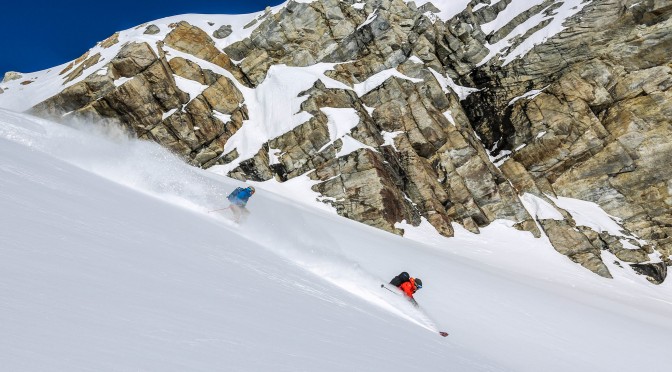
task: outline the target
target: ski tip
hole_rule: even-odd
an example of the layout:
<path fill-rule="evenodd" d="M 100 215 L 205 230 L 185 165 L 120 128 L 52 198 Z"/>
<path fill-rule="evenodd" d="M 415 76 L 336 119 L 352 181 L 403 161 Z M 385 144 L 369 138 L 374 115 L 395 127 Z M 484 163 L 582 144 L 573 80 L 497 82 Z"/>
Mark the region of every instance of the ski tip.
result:
<path fill-rule="evenodd" d="M 447 337 L 449 334 L 447 332 L 441 331 L 440 330 L 439 335 L 441 335 L 443 337 Z"/>

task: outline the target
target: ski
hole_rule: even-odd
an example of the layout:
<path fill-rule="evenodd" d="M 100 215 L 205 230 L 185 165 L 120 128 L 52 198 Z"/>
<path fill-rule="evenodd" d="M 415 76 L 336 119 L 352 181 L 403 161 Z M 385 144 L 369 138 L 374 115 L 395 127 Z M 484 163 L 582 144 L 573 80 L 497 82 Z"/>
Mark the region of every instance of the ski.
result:
<path fill-rule="evenodd" d="M 213 210 L 209 211 L 206 213 L 210 213 L 218 211 L 226 210 L 231 208 L 231 206 L 227 206 L 229 207 Z"/>

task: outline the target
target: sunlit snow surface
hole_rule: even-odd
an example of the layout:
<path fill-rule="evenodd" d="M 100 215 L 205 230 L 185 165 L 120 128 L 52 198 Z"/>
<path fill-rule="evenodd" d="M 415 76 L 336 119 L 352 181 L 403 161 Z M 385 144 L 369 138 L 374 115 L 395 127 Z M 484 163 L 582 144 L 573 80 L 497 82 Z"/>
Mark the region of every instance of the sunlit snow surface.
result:
<path fill-rule="evenodd" d="M 310 207 L 310 200 L 291 201 L 291 188 L 277 194 L 263 189 L 262 183 L 248 205 L 252 215 L 239 227 L 222 212 L 207 212 L 227 205 L 224 195 L 241 183 L 187 166 L 155 144 L 129 140 L 112 127 L 95 134 L 0 110 L 0 362 L 6 371 L 260 371 L 346 371 L 404 370 L 409 371 L 666 371 L 665 360 L 672 341 L 672 299 L 669 281 L 659 287 L 651 285 L 628 269 L 611 267 L 615 280 L 601 279 L 552 250 L 546 241 L 496 222 L 476 236 L 457 227 L 455 239 L 440 238 L 425 221 L 419 228 L 406 227 L 408 238 L 401 238 Z M 416 295 L 421 311 L 379 286 L 403 269 L 423 279 L 424 288 Z M 450 331 L 448 339 L 437 336 L 437 329 Z"/>

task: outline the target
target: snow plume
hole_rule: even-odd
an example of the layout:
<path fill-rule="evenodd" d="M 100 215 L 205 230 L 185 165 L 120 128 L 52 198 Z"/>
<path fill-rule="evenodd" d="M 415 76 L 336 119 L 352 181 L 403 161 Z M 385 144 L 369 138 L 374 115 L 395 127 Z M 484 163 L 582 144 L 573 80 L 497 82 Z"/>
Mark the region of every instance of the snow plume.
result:
<path fill-rule="evenodd" d="M 2 127 L 1 133 L 14 132 L 13 137 L 29 145 L 34 149 L 50 154 L 80 168 L 133 189 L 170 201 L 175 204 L 201 210 L 214 201 L 202 197 L 211 193 L 214 187 L 203 174 L 196 174 L 195 169 L 185 165 L 183 160 L 153 142 L 134 139 L 122 126 L 111 123 L 93 123 L 77 120 L 70 120 L 61 125 L 52 125 L 46 120 L 35 118 L 26 119 L 24 115 L 7 113 L 24 122 L 28 120 L 42 124 L 41 128 L 45 131 L 40 137 L 29 131 L 23 131 L 17 127 Z"/>

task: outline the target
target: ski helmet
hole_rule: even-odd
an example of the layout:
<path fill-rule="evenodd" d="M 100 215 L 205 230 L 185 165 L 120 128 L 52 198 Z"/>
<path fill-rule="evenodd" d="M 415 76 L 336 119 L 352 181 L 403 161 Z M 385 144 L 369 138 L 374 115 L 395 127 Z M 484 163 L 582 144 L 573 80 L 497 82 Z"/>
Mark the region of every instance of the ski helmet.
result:
<path fill-rule="evenodd" d="M 251 192 L 253 195 L 256 191 L 255 188 L 252 186 L 248 186 L 248 188 Z"/>
<path fill-rule="evenodd" d="M 421 279 L 417 278 L 416 277 L 414 281 L 417 289 L 421 289 L 422 287 L 422 283 Z"/>

